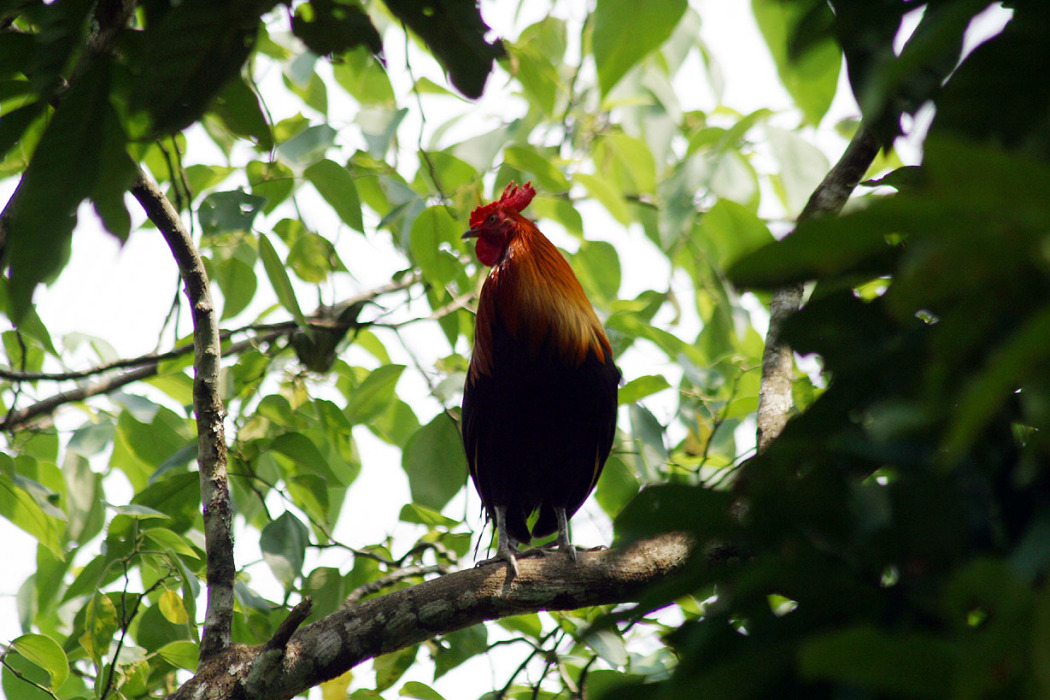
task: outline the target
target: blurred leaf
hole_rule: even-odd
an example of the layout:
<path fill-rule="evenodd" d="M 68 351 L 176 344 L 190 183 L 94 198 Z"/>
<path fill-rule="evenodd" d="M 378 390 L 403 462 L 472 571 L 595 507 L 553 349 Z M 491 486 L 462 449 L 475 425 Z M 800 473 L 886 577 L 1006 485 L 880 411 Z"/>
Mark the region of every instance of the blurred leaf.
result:
<path fill-rule="evenodd" d="M 462 270 L 462 266 L 449 250 L 458 245 L 464 226 L 453 219 L 445 206 L 438 205 L 425 208 L 413 222 L 410 235 L 410 249 L 413 258 L 425 276 L 432 284 L 443 287 L 454 279 Z"/>
<path fill-rule="evenodd" d="M 353 673 L 351 669 L 332 679 L 325 681 L 320 684 L 322 696 L 322 700 L 344 700 L 348 695 L 348 688 L 353 678 Z"/>
<path fill-rule="evenodd" d="M 404 365 L 391 364 L 378 367 L 373 371 L 353 390 L 348 399 L 345 412 L 351 423 L 356 424 L 362 424 L 370 422 L 386 409 L 395 397 L 395 387 L 405 369 Z"/>
<path fill-rule="evenodd" d="M 870 627 L 855 627 L 818 636 L 807 643 L 798 652 L 802 675 L 812 678 L 833 679 L 841 682 L 891 693 L 922 697 L 938 697 L 943 694 L 945 679 L 952 677 L 956 658 L 946 643 L 937 639 L 917 634 L 889 634 Z"/>
<path fill-rule="evenodd" d="M 286 511 L 265 526 L 262 530 L 259 543 L 264 559 L 286 591 L 294 587 L 296 579 L 301 576 L 306 547 L 309 543 L 309 532 L 305 525 L 291 513 Z"/>
<path fill-rule="evenodd" d="M 414 698 L 420 700 L 445 700 L 443 696 L 438 693 L 431 687 L 417 681 L 408 681 L 402 687 L 398 694 L 402 697 Z"/>
<path fill-rule="evenodd" d="M 687 8 L 687 0 L 655 0 L 640 3 L 627 0 L 599 0 L 594 12 L 593 50 L 602 94 L 607 95 L 626 73 L 647 55 L 658 48 L 668 39 Z"/>
<path fill-rule="evenodd" d="M 817 125 L 830 106 L 836 92 L 842 59 L 840 49 L 829 35 L 807 45 L 801 54 L 793 54 L 790 47 L 805 16 L 806 4 L 779 0 L 752 0 L 751 6 L 756 20 L 776 65 L 781 82 L 802 111 L 805 121 L 812 125 Z M 827 15 L 831 15 L 831 8 L 826 6 L 821 9 Z"/>
<path fill-rule="evenodd" d="M 552 163 L 549 156 L 545 156 L 530 146 L 507 146 L 504 152 L 505 162 L 524 172 L 530 173 L 536 178 L 539 188 L 552 193 L 566 192 L 570 187 L 568 181 L 558 168 Z"/>
<path fill-rule="evenodd" d="M 766 129 L 772 149 L 781 166 L 779 181 L 783 189 L 784 206 L 792 214 L 796 215 L 802 211 L 811 194 L 821 182 L 830 167 L 826 156 L 818 149 L 793 132 L 767 126 Z"/>
<path fill-rule="evenodd" d="M 305 168 L 317 162 L 323 158 L 326 151 L 333 146 L 337 132 L 330 126 L 326 124 L 309 126 L 279 144 L 277 150 L 282 159 L 294 168 Z"/>
<path fill-rule="evenodd" d="M 306 319 L 300 308 L 286 270 L 283 264 L 269 240 L 261 231 L 259 235 L 259 253 L 265 269 L 279 301 L 284 308 L 290 313 L 297 324 L 305 333 L 309 334 L 310 330 Z"/>
<path fill-rule="evenodd" d="M 232 2 L 213 3 L 208 0 L 187 0 L 169 8 L 154 21 L 148 22 L 144 36 L 145 53 L 140 64 L 142 68 L 135 85 L 135 102 L 150 113 L 155 132 L 169 133 L 181 130 L 200 118 L 205 109 L 230 80 L 236 77 L 254 45 L 260 16 L 274 6 L 273 0 L 236 0 Z"/>
<path fill-rule="evenodd" d="M 703 246 L 717 255 L 712 263 L 723 268 L 728 266 L 744 255 L 752 252 L 774 241 L 766 224 L 745 207 L 733 201 L 720 199 L 705 213 L 697 230 L 698 234 L 704 237 Z"/>
<path fill-rule="evenodd" d="M 185 669 L 192 672 L 196 672 L 200 648 L 196 642 L 186 641 L 173 641 L 163 646 L 157 650 L 158 655 L 162 658 L 178 668 Z"/>
<path fill-rule="evenodd" d="M 47 514 L 28 492 L 14 483 L 6 474 L 0 473 L 0 515 L 16 526 L 37 539 L 41 545 L 45 546 L 57 555 L 61 556 L 60 534 L 64 528 L 64 523 Z M 0 455 L 0 464 L 6 463 L 4 471 L 14 468 L 8 455 Z"/>
<path fill-rule="evenodd" d="M 113 199 L 129 187 L 135 172 L 124 150 L 123 134 L 108 98 L 111 77 L 105 67 L 92 65 L 67 91 L 38 145 L 20 183 L 17 197 L 10 202 L 5 262 L 10 271 L 8 286 L 8 315 L 17 326 L 31 306 L 33 291 L 38 283 L 52 281 L 65 265 L 70 251 L 70 237 L 77 220 L 77 207 L 87 197 L 93 197 L 112 233 L 126 238 L 128 224 L 122 198 L 118 204 Z"/>
<path fill-rule="evenodd" d="M 360 232 L 364 232 L 360 202 L 352 176 L 347 169 L 328 159 L 323 159 L 313 164 L 304 171 L 304 175 L 317 189 L 324 198 L 335 210 L 343 222 Z"/>
<path fill-rule="evenodd" d="M 661 375 L 647 375 L 635 378 L 619 389 L 618 400 L 619 405 L 622 405 L 634 403 L 647 396 L 654 394 L 670 387 L 670 385 L 665 377 Z"/>
<path fill-rule="evenodd" d="M 483 625 L 477 625 L 447 634 L 442 635 L 437 650 L 434 654 L 435 673 L 435 680 L 474 656 L 483 653 L 488 650 L 487 635 L 487 628 Z"/>
<path fill-rule="evenodd" d="M 306 44 L 309 49 L 318 55 L 326 55 L 340 53 L 358 46 L 365 46 L 373 53 L 382 53 L 381 37 L 361 5 L 355 0 L 311 0 L 296 7 L 292 22 L 293 33 Z"/>
<path fill-rule="evenodd" d="M 403 506 L 399 515 L 399 521 L 411 523 L 420 524 L 429 527 L 439 527 L 452 528 L 459 522 L 450 518 L 443 516 L 439 512 L 415 503 L 408 503 Z"/>
<path fill-rule="evenodd" d="M 466 460 L 459 431 L 455 423 L 444 413 L 439 413 L 431 422 L 418 430 L 405 446 L 402 458 L 402 466 L 408 477 L 413 502 L 440 511 L 465 483 L 467 471 Z"/>
<path fill-rule="evenodd" d="M 485 24 L 475 3 L 458 0 L 444 0 L 424 6 L 410 0 L 384 0 L 388 9 L 422 39 L 447 72 L 453 85 L 467 97 L 476 98 L 480 96 L 495 59 L 504 56 L 504 49 L 498 40 L 492 43 L 484 40 L 489 27 Z"/>
<path fill-rule="evenodd" d="M 393 686 L 401 677 L 415 662 L 419 647 L 415 645 L 404 649 L 376 657 L 373 662 L 373 666 L 376 676 L 376 689 L 381 692 Z"/>
<path fill-rule="evenodd" d="M 247 232 L 251 230 L 255 218 L 265 203 L 264 199 L 239 190 L 234 191 L 216 192 L 208 195 L 201 203 L 198 210 L 198 217 L 205 236 L 231 232 Z"/>
<path fill-rule="evenodd" d="M 229 131 L 238 136 L 253 139 L 261 150 L 271 150 L 275 144 L 268 120 L 262 110 L 258 97 L 250 86 L 239 77 L 229 81 L 213 102 L 210 109 L 222 122 Z"/>
<path fill-rule="evenodd" d="M 602 241 L 585 241 L 581 243 L 579 251 L 572 257 L 573 267 L 581 283 L 595 301 L 601 306 L 607 306 L 618 298 L 621 282 L 620 260 L 615 247 L 610 243 Z"/>
<path fill-rule="evenodd" d="M 355 99 L 364 106 L 376 105 L 391 108 L 395 106 L 395 97 L 388 77 L 380 62 L 363 47 L 360 47 L 342 54 L 341 61 L 333 65 L 333 75 L 337 83 L 341 86 Z"/>

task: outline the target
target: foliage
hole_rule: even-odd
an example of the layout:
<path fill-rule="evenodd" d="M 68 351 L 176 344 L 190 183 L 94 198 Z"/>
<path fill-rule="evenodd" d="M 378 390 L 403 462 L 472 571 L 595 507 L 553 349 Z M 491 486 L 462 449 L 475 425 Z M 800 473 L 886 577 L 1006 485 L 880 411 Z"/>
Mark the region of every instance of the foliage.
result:
<path fill-rule="evenodd" d="M 196 665 L 205 583 L 190 355 L 174 324 L 157 341 L 171 353 L 114 364 L 116 340 L 51 336 L 59 321 L 37 315 L 32 294 L 62 273 L 90 202 L 105 229 L 120 239 L 154 234 L 134 229 L 123 194 L 141 169 L 161 184 L 194 230 L 221 305 L 231 482 L 239 542 L 256 545 L 259 558 L 237 576 L 234 640 L 264 643 L 300 596 L 313 596 L 315 620 L 340 606 L 470 562 L 471 542 L 480 540 L 455 423 L 472 328 L 471 304 L 484 272 L 460 238 L 469 210 L 511 181 L 531 180 L 540 192 L 530 211 L 564 250 L 607 327 L 626 376 L 617 445 L 596 491 L 594 519 L 616 518 L 617 541 L 682 527 L 706 543 L 686 575 L 617 622 L 600 609 L 509 618 L 377 658 L 371 674 L 352 673 L 324 685 L 323 695 L 438 697 L 451 678 L 500 646 L 522 651 L 500 676 L 504 697 L 652 693 L 749 697 L 783 694 L 1017 695 L 1045 691 L 1045 455 L 1046 201 L 1046 85 L 1045 14 L 1038 0 L 1017 0 L 1008 30 L 973 53 L 952 76 L 963 27 L 988 3 L 930 3 L 924 22 L 898 57 L 889 48 L 906 4 L 886 0 L 865 35 L 857 3 L 753 0 L 755 17 L 797 111 L 738 113 L 721 102 L 716 58 L 699 34 L 702 14 L 684 2 L 597 2 L 585 19 L 552 12 L 493 42 L 472 1 L 444 0 L 419 16 L 419 3 L 346 0 L 199 2 L 88 3 L 78 1 L 0 6 L 0 175 L 21 179 L 0 220 L 3 250 L 2 310 L 17 328 L 3 333 L 8 454 L 0 456 L 0 515 L 37 540 L 36 570 L 17 593 L 22 633 L 5 647 L 2 683 L 7 698 L 138 696 L 170 692 Z M 814 221 L 773 245 L 769 224 L 796 215 L 828 165 L 801 125 L 820 125 L 835 93 L 841 52 L 863 114 L 888 139 L 901 114 L 932 98 L 938 109 L 922 166 L 885 180 L 901 189 L 836 220 Z M 738 470 L 757 403 L 762 346 L 753 304 L 726 281 L 729 269 L 738 284 L 762 290 L 794 280 L 819 280 L 789 332 L 799 351 L 820 354 L 829 380 L 798 373 L 795 395 L 801 412 L 771 449 Z M 409 484 L 394 536 L 370 543 L 340 527 L 349 513 L 373 508 L 377 495 L 353 491 L 365 473 Z M 19 411 L 99 374 L 116 381 L 110 390 L 24 421 Z M 356 257 L 361 249 L 389 250 L 390 282 L 374 289 L 357 284 L 380 262 Z M 119 384 L 123 371 L 139 365 L 156 370 L 133 385 Z M 67 373 L 89 361 L 100 370 Z M 674 600 L 674 613 L 650 613 Z"/>
<path fill-rule="evenodd" d="M 930 90 L 923 73 L 914 71 L 914 56 L 958 58 L 962 29 L 983 4 L 968 4 L 968 15 L 945 24 L 950 2 L 930 7 L 901 54 L 866 66 L 857 99 L 879 121 L 889 105 L 915 106 L 910 97 L 923 92 L 936 108 L 921 165 L 880 180 L 898 190 L 837 218 L 805 222 L 794 234 L 738 260 L 728 272 L 736 283 L 754 288 L 815 280 L 808 302 L 784 332 L 797 352 L 818 354 L 830 383 L 765 452 L 742 465 L 733 515 L 707 490 L 660 487 L 621 515 L 621 532 L 650 532 L 655 506 L 674 507 L 673 526 L 689 528 L 707 543 L 674 595 L 688 589 L 709 596 L 702 616 L 685 624 L 667 638 L 682 656 L 675 676 L 660 686 L 659 697 L 1040 697 L 1046 694 L 1047 566 L 1046 524 L 1050 509 L 1047 475 L 1047 304 L 1050 300 L 1045 253 L 1050 222 L 1050 159 L 1045 129 L 1050 100 L 1042 87 L 1020 92 L 1003 70 L 1037 71 L 1050 57 L 1041 42 L 1050 19 L 1045 3 L 1016 2 L 1007 28 L 965 57 L 944 86 Z"/>

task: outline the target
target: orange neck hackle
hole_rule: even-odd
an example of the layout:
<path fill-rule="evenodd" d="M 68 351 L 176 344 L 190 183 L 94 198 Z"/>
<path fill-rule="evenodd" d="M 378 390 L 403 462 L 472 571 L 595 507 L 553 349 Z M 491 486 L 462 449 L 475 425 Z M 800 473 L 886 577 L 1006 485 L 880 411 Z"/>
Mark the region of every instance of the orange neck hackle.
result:
<path fill-rule="evenodd" d="M 515 341 L 527 346 L 534 355 L 549 348 L 560 361 L 571 366 L 580 366 L 591 352 L 602 363 L 611 361 L 611 349 L 603 328 L 572 269 L 559 251 L 533 223 L 519 213 L 536 194 L 530 183 L 518 188 L 511 183 L 498 201 L 476 208 L 470 217 L 471 229 L 464 236 L 478 238 L 476 250 L 480 262 L 492 267 L 482 290 L 476 321 L 475 351 L 472 360 L 472 370 L 488 374 L 490 370 L 493 323 L 499 319 Z"/>

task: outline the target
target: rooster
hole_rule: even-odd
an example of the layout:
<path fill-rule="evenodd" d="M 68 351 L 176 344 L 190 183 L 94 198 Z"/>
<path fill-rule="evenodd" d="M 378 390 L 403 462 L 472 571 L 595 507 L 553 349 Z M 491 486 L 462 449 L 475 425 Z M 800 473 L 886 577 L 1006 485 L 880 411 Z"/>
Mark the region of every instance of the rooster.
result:
<path fill-rule="evenodd" d="M 470 473 L 489 520 L 494 520 L 498 535 L 496 556 L 481 564 L 504 560 L 516 577 L 518 545 L 558 532 L 557 546 L 576 562 L 576 551 L 569 538 L 568 522 L 595 487 L 614 440 L 620 372 L 614 364 L 611 346 L 602 326 L 570 266 L 553 244 L 521 212 L 536 194 L 530 182 L 520 187 L 510 183 L 499 200 L 476 208 L 469 217 L 470 228 L 462 238 L 476 238 L 477 260 L 491 268 L 480 294 L 476 318 L 474 346 L 466 380 L 463 399 L 463 437 Z M 538 516 L 530 531 L 527 519 L 538 510 Z"/>

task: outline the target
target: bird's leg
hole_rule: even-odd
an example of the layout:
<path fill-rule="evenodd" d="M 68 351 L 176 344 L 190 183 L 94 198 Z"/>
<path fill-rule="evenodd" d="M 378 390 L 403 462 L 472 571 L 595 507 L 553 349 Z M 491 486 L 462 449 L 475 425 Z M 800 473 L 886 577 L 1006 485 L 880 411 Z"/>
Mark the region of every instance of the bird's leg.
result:
<path fill-rule="evenodd" d="M 506 511 L 505 506 L 495 506 L 495 517 L 497 532 L 497 550 L 495 556 L 477 563 L 478 567 L 501 561 L 506 562 L 512 573 L 512 578 L 516 578 L 518 574 L 518 567 L 516 559 L 516 546 L 505 529 Z"/>
<path fill-rule="evenodd" d="M 575 546 L 571 543 L 569 534 L 568 519 L 565 508 L 561 507 L 555 507 L 555 513 L 557 518 L 558 530 L 557 544 L 559 550 L 567 553 L 575 564 L 577 560 L 577 554 Z"/>

